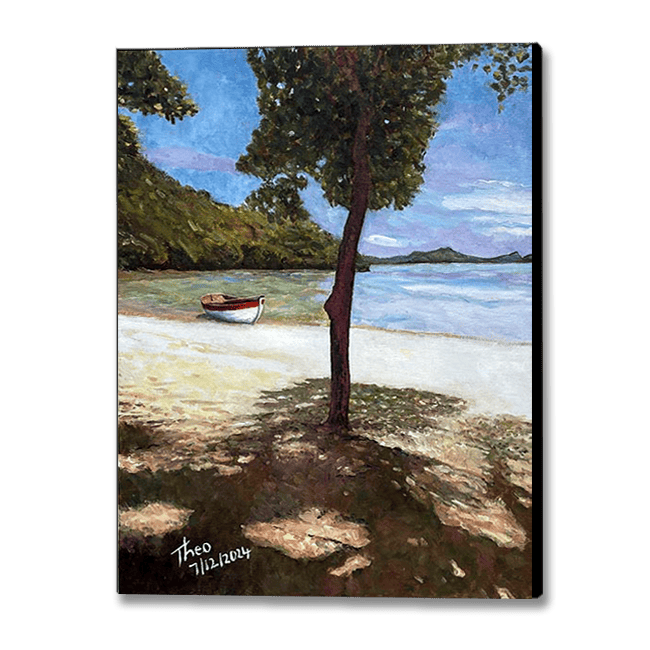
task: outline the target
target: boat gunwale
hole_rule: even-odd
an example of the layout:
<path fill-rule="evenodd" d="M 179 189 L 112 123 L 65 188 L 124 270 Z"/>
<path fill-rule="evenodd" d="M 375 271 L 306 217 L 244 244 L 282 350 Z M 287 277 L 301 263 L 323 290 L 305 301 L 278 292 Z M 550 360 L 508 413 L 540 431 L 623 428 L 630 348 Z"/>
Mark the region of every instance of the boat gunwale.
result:
<path fill-rule="evenodd" d="M 225 294 L 212 293 L 202 296 L 200 300 L 203 308 L 209 311 L 231 311 L 245 309 L 252 309 L 257 308 L 264 303 L 265 295 L 243 298 L 239 298 Z M 218 296 L 224 299 L 220 301 L 215 300 L 212 296 Z"/>

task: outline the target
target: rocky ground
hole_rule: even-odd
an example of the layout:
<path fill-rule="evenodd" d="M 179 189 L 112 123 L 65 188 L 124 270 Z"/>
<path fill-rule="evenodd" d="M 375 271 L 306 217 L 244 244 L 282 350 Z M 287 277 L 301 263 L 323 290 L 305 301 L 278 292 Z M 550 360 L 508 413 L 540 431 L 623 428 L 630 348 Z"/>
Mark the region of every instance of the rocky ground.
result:
<path fill-rule="evenodd" d="M 120 404 L 119 433 L 119 587 L 121 593 L 317 596 L 376 596 L 457 598 L 531 598 L 532 589 L 532 426 L 527 418 L 483 417 L 470 413 L 462 400 L 428 392 L 354 384 L 351 404 L 352 436 L 336 436 L 319 427 L 327 412 L 327 380 L 308 380 L 288 389 L 266 393 L 254 416 L 245 419 L 192 421 L 153 410 L 147 403 L 125 397 Z"/>

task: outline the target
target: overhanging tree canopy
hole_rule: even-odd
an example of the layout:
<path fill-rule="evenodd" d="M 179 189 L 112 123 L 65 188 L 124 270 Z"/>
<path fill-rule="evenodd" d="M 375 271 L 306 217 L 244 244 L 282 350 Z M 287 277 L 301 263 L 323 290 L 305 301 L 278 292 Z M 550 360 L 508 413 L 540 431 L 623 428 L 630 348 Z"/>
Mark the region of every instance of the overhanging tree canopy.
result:
<path fill-rule="evenodd" d="M 117 50 L 117 75 L 118 107 L 134 112 L 140 112 L 144 115 L 159 115 L 174 124 L 175 120 L 198 114 L 198 107 L 187 93 L 187 87 L 175 76 L 171 75 L 156 52 L 149 50 Z"/>
<path fill-rule="evenodd" d="M 475 68 L 482 64 L 500 103 L 515 90 L 527 88 L 529 50 L 527 45 L 475 45 L 456 45 L 313 48 L 263 48 L 248 51 L 248 60 L 257 78 L 259 92 L 258 103 L 262 119 L 245 154 L 238 161 L 237 169 L 270 181 L 279 174 L 291 176 L 306 172 L 319 182 L 329 203 L 349 209 L 340 248 L 334 288 L 325 306 L 331 322 L 330 329 L 332 383 L 328 426 L 347 429 L 350 386 L 348 349 L 350 320 L 356 254 L 366 211 L 391 207 L 402 209 L 410 204 L 423 182 L 424 156 L 437 127 L 435 108 L 445 94 L 447 82 L 457 67 L 473 62 Z"/>
<path fill-rule="evenodd" d="M 176 77 L 171 75 L 156 52 L 149 50 L 117 50 L 117 97 L 118 107 L 134 113 L 139 112 L 145 115 L 158 115 L 174 124 L 176 120 L 198 113 L 199 108 L 188 94 L 186 86 Z M 137 154 L 140 148 L 137 129 L 131 118 L 123 114 L 118 114 L 118 172 L 122 170 L 127 162 L 124 156 Z"/>
<path fill-rule="evenodd" d="M 368 208 L 374 210 L 389 207 L 401 209 L 410 204 L 422 182 L 424 155 L 437 126 L 435 107 L 446 92 L 446 84 L 456 68 L 483 55 L 491 58 L 483 68 L 494 77 L 491 85 L 498 94 L 499 103 L 516 89 L 526 87 L 529 53 L 525 46 L 501 45 L 448 45 L 336 48 L 283 48 L 250 50 L 247 58 L 258 80 L 258 105 L 263 118 L 245 154 L 238 163 L 238 169 L 268 180 L 281 173 L 307 172 L 321 184 L 326 197 L 332 205 L 351 207 L 354 140 L 358 125 L 364 128 L 373 183 Z"/>

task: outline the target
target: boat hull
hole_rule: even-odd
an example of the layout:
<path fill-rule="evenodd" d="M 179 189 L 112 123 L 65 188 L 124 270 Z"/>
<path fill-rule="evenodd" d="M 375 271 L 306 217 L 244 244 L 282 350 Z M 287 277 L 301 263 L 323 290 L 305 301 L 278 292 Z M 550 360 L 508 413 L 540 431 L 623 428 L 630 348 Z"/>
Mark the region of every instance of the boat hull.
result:
<path fill-rule="evenodd" d="M 249 324 L 253 324 L 257 322 L 261 316 L 264 308 L 265 299 L 263 295 L 255 298 L 245 299 L 228 300 L 224 302 L 215 302 L 202 298 L 201 302 L 204 311 L 207 316 L 213 319 L 225 322 Z"/>

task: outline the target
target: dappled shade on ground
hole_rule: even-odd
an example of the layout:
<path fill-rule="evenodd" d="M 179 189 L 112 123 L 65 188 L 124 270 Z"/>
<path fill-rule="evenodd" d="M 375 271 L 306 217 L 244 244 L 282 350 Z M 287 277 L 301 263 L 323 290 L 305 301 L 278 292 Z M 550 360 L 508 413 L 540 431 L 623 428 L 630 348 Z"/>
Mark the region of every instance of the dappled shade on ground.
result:
<path fill-rule="evenodd" d="M 191 513 L 185 526 L 159 535 L 145 535 L 122 528 L 120 538 L 120 592 L 125 593 L 181 593 L 192 594 L 519 598 L 531 598 L 532 564 L 531 423 L 523 419 L 470 416 L 460 399 L 415 390 L 353 385 L 351 409 L 353 436 L 331 435 L 319 426 L 327 414 L 328 380 L 311 380 L 289 389 L 265 394 L 259 413 L 246 421 L 216 422 L 191 435 L 175 422 L 140 420 L 132 412 L 120 419 L 119 496 L 122 511 L 160 502 Z M 204 559 L 241 548 L 251 549 L 250 556 L 203 572 L 187 563 L 179 566 L 175 552 L 185 539 L 195 546 L 208 542 L 211 550 Z"/>

